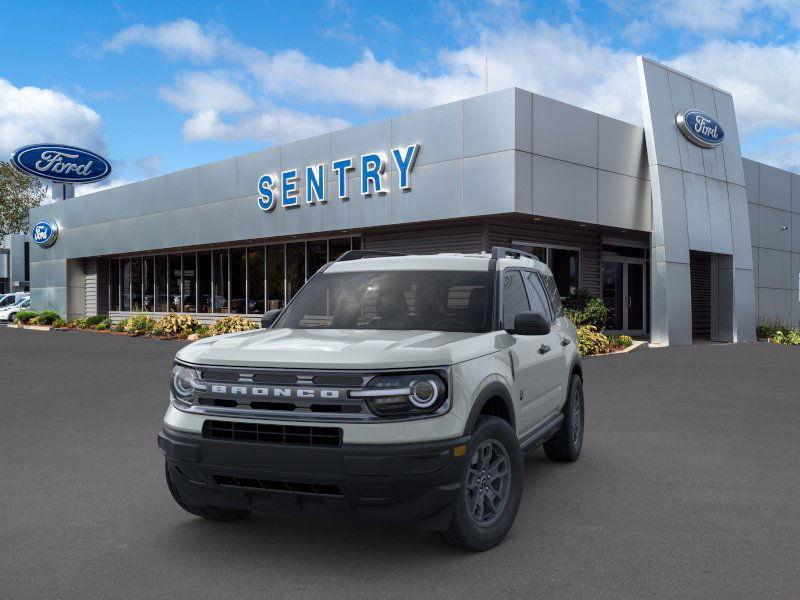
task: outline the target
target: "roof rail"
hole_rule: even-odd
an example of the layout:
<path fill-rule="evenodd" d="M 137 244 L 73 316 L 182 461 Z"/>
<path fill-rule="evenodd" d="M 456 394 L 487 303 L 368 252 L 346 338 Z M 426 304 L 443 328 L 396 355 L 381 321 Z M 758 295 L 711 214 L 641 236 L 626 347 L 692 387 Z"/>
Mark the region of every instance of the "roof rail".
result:
<path fill-rule="evenodd" d="M 402 256 L 406 254 L 399 252 L 373 250 L 351 250 L 344 253 L 338 258 L 334 262 L 357 260 L 367 258 Z"/>
<path fill-rule="evenodd" d="M 493 247 L 491 253 L 491 258 L 494 259 L 505 258 L 509 256 L 513 258 L 519 258 L 524 257 L 529 258 L 535 261 L 541 261 L 538 257 L 530 253 L 516 249 L 504 247 Z"/>

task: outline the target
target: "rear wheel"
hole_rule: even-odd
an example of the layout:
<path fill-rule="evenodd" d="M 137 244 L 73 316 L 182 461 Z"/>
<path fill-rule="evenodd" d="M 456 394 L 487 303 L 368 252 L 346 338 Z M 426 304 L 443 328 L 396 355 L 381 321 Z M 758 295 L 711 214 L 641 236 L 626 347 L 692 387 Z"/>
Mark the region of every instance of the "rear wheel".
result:
<path fill-rule="evenodd" d="M 552 460 L 559 462 L 573 462 L 577 460 L 581 452 L 584 426 L 584 399 L 582 381 L 578 375 L 573 374 L 571 380 L 566 402 L 563 411 L 564 419 L 557 433 L 543 445 L 546 456 Z"/>
<path fill-rule="evenodd" d="M 220 507 L 191 505 L 184 500 L 171 478 L 168 466 L 165 463 L 165 475 L 169 489 L 176 503 L 186 511 L 194 515 L 210 519 L 222 521 L 231 521 L 240 519 L 247 516 L 250 512 L 249 510 L 236 510 Z"/>
<path fill-rule="evenodd" d="M 497 417 L 483 415 L 477 422 L 468 451 L 469 458 L 462 481 L 462 487 L 449 528 L 437 534 L 440 538 L 455 546 L 474 551 L 488 550 L 503 541 L 514 522 L 521 500 L 523 484 L 523 460 L 516 434 L 507 422 Z"/>

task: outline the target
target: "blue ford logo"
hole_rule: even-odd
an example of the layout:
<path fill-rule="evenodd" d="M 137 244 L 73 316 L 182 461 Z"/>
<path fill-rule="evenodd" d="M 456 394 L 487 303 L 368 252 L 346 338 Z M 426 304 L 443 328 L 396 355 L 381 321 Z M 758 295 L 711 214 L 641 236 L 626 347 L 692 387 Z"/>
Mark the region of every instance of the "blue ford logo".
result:
<path fill-rule="evenodd" d="M 676 118 L 677 124 L 680 130 L 687 139 L 696 145 L 702 148 L 712 148 L 717 146 L 724 140 L 724 131 L 717 121 L 713 117 L 706 113 L 696 109 L 690 109 L 678 113 Z"/>
<path fill-rule="evenodd" d="M 31 237 L 36 244 L 42 247 L 51 247 L 55 242 L 58 235 L 58 226 L 56 222 L 52 221 L 39 221 L 33 227 L 31 233 Z"/>
<path fill-rule="evenodd" d="M 50 144 L 36 144 L 17 149 L 12 156 L 12 163 L 20 170 L 30 175 L 57 182 L 77 184 L 96 182 L 105 178 L 111 173 L 111 166 L 109 162 L 100 156 L 90 151 L 76 147 Z"/>

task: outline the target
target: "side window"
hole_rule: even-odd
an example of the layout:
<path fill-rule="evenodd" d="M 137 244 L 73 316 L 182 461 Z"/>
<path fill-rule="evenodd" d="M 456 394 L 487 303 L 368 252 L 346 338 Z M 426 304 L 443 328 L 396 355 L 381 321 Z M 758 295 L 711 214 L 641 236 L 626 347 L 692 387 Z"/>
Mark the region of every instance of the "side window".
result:
<path fill-rule="evenodd" d="M 564 316 L 561 298 L 556 282 L 552 275 L 539 274 L 543 282 L 553 310 L 556 318 Z"/>
<path fill-rule="evenodd" d="M 520 271 L 513 270 L 503 272 L 503 327 L 513 327 L 515 318 L 518 313 L 530 310 L 530 305 Z"/>
<path fill-rule="evenodd" d="M 527 270 L 523 275 L 528 291 L 532 311 L 540 313 L 550 320 L 554 319 L 553 318 L 545 292 L 536 274 Z"/>

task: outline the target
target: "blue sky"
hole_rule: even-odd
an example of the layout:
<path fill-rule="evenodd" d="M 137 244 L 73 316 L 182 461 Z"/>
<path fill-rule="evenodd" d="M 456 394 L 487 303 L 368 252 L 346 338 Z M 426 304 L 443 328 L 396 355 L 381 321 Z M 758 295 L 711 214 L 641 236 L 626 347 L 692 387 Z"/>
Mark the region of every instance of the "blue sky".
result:
<path fill-rule="evenodd" d="M 652 0 L 644 4 L 626 0 L 586 1 L 358 2 L 354 0 L 323 0 L 311 2 L 85 2 L 66 10 L 60 2 L 4 3 L 0 42 L 5 59 L 0 68 L 0 153 L 7 155 L 14 147 L 39 140 L 78 144 L 103 152 L 116 166 L 110 185 L 132 181 L 286 141 L 482 93 L 484 88 L 484 59 L 488 57 L 490 90 L 517 86 L 632 122 L 642 121 L 634 56 L 644 53 L 734 93 L 745 155 L 800 172 L 800 106 L 795 99 L 800 89 L 800 3 L 795 0 Z"/>

